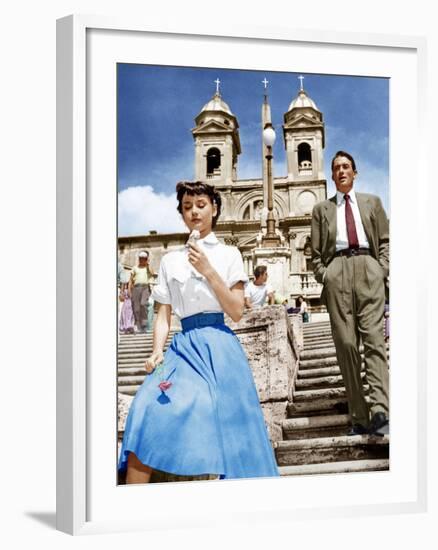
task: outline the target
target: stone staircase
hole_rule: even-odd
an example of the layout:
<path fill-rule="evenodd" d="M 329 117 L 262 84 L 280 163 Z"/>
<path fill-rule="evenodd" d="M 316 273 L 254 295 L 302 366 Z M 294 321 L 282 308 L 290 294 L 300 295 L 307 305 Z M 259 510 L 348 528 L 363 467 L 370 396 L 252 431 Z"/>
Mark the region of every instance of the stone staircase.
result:
<path fill-rule="evenodd" d="M 275 451 L 281 475 L 287 476 L 296 475 L 389 470 L 389 437 L 370 436 L 366 435 L 350 436 L 345 435 L 349 427 L 348 420 L 348 409 L 343 381 L 337 362 L 329 322 L 303 324 L 303 335 L 304 349 L 301 353 L 299 367 L 292 400 L 288 407 L 288 417 L 283 423 L 283 441 L 275 443 Z M 363 371 L 364 386 L 367 393 L 365 373 Z"/>
<path fill-rule="evenodd" d="M 146 375 L 144 368 L 144 364 L 147 357 L 152 353 L 153 343 L 153 336 L 151 331 L 144 334 L 132 334 L 120 335 L 120 339 L 118 347 L 118 389 L 120 393 L 127 395 L 134 396 Z M 173 329 L 169 334 L 165 347 L 166 350 L 175 332 Z"/>
<path fill-rule="evenodd" d="M 288 406 L 288 418 L 283 421 L 283 440 L 273 443 L 281 476 L 389 470 L 389 437 L 365 436 L 345 436 L 348 429 L 348 410 L 343 381 L 337 362 L 329 322 L 306 323 L 303 327 L 303 336 L 304 348 L 300 356 L 299 368 L 294 388 L 292 402 Z M 152 333 L 137 335 L 120 335 L 118 356 L 118 391 L 127 396 L 133 396 L 145 378 L 144 361 L 152 351 Z M 156 481 L 171 481 L 186 480 L 194 478 L 164 475 Z M 166 344 L 167 348 L 175 331 L 171 331 Z M 363 372 L 365 387 L 367 392 L 365 373 Z"/>

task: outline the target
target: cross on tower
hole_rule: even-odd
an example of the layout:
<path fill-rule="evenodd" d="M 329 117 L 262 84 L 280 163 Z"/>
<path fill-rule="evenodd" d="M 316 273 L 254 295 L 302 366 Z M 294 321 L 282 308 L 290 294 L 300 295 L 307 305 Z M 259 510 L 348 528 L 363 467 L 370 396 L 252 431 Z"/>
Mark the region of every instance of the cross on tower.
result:
<path fill-rule="evenodd" d="M 219 94 L 219 89 L 220 81 L 218 77 L 214 82 L 216 83 L 216 93 Z"/>
<path fill-rule="evenodd" d="M 267 85 L 269 82 L 268 80 L 267 82 L 266 76 L 262 82 L 264 85 L 265 91 L 267 87 Z"/>
<path fill-rule="evenodd" d="M 304 78 L 301 74 L 298 78 L 300 81 L 300 90 L 303 90 L 303 82 Z"/>

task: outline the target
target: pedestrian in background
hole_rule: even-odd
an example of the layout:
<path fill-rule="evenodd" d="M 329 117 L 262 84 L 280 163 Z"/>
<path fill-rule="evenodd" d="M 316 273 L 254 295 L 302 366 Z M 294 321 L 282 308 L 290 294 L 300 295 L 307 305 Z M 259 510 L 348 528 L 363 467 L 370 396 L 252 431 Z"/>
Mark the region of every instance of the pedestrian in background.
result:
<path fill-rule="evenodd" d="M 249 309 L 263 307 L 267 300 L 269 305 L 274 305 L 274 292 L 272 286 L 267 282 L 268 278 L 267 266 L 262 265 L 255 267 L 254 274 L 254 280 L 248 283 L 245 288 L 245 306 Z"/>
<path fill-rule="evenodd" d="M 147 328 L 148 308 L 148 302 L 150 295 L 150 283 L 153 277 L 153 274 L 149 267 L 149 253 L 146 251 L 141 251 L 138 256 L 138 265 L 133 267 L 128 287 L 128 292 L 132 302 L 132 306 L 135 322 L 136 331 L 140 333 L 146 332 Z"/>

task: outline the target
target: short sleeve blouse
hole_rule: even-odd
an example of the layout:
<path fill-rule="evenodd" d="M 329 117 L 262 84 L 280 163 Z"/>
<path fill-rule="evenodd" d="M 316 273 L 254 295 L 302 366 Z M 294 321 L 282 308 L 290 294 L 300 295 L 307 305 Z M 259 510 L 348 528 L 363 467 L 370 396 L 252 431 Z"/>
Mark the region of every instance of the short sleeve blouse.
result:
<path fill-rule="evenodd" d="M 181 319 L 202 312 L 219 312 L 224 311 L 204 276 L 197 272 L 188 261 L 188 249 L 184 246 L 182 249 L 170 252 L 162 258 L 158 275 L 158 280 L 152 291 L 152 298 L 156 301 L 163 304 L 171 304 L 174 313 Z M 225 245 L 218 240 L 214 233 L 210 233 L 206 238 L 198 240 L 198 244 L 204 252 L 212 265 L 230 289 L 239 281 L 246 283 L 248 278 L 244 270 L 243 261 L 239 250 L 235 247 Z"/>

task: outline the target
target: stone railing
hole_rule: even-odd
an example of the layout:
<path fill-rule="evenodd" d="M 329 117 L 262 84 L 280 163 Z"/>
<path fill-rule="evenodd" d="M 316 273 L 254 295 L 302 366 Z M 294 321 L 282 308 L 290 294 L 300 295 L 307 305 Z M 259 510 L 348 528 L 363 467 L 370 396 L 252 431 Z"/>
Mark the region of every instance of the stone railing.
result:
<path fill-rule="evenodd" d="M 302 346 L 302 325 L 301 316 L 289 316 L 282 305 L 276 305 L 246 311 L 241 321 L 235 324 L 227 317 L 227 323 L 235 332 L 246 352 L 252 371 L 271 441 L 278 441 L 282 439 L 282 421 L 286 418 L 288 402 L 292 400 L 292 394 L 298 367 L 299 353 Z"/>
<path fill-rule="evenodd" d="M 322 289 L 322 285 L 317 282 L 314 276 L 313 272 L 306 272 L 292 273 L 290 275 L 291 287 L 291 294 L 302 294 L 316 296 L 320 296 Z"/>

